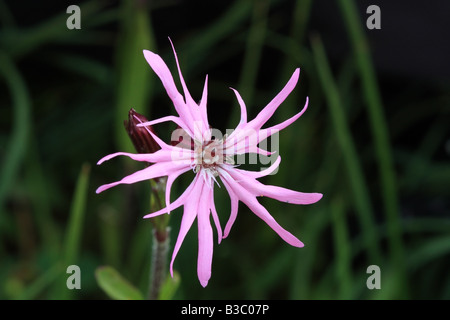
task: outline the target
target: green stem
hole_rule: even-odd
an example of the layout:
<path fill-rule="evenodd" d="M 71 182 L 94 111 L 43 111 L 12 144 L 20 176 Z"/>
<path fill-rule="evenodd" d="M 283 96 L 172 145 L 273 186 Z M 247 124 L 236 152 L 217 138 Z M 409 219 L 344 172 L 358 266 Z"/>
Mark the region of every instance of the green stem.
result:
<path fill-rule="evenodd" d="M 158 299 L 161 287 L 164 282 L 166 277 L 166 273 L 167 259 L 169 249 L 170 241 L 170 227 L 166 227 L 163 232 L 154 228 L 153 231 L 153 240 L 151 262 L 150 276 L 149 297 L 150 300 L 154 300 Z"/>
<path fill-rule="evenodd" d="M 169 214 L 165 214 L 151 219 L 153 226 L 152 249 L 150 271 L 150 276 L 148 296 L 149 300 L 155 300 L 159 298 L 161 287 L 166 278 L 167 262 L 168 250 L 169 252 L 170 239 Z M 151 199 L 151 208 L 152 212 L 158 211 L 165 206 L 164 195 L 165 195 L 166 179 L 164 178 L 160 178 L 156 181 L 151 179 L 151 188 L 152 192 Z"/>

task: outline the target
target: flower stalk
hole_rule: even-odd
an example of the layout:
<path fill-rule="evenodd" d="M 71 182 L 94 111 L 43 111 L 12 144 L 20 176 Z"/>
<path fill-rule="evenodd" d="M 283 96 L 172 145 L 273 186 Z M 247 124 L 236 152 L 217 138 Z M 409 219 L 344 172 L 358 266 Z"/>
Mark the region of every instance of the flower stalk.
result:
<path fill-rule="evenodd" d="M 169 251 L 170 239 L 169 215 L 163 215 L 151 219 L 153 227 L 152 238 L 152 246 L 150 270 L 148 297 L 151 301 L 158 299 L 161 286 L 166 277 L 167 256 Z M 144 123 L 148 121 L 146 117 L 138 113 L 134 109 L 130 109 L 128 117 L 128 120 L 124 122 L 125 128 L 137 152 L 143 154 L 157 152 L 160 148 L 153 138 L 150 132 L 154 132 L 152 126 L 144 127 L 138 127 L 138 124 Z M 152 212 L 160 210 L 165 207 L 164 195 L 166 190 L 167 179 L 166 177 L 155 178 L 150 180 L 151 187 L 150 206 Z"/>
<path fill-rule="evenodd" d="M 164 237 L 160 237 L 157 230 L 153 228 L 153 240 L 151 260 L 150 273 L 150 277 L 148 297 L 149 300 L 157 300 L 159 297 L 160 290 L 163 283 L 165 279 L 167 274 L 166 270 L 167 262 L 167 258 L 169 250 L 170 242 L 170 227 L 166 226 L 164 234 L 166 235 Z"/>
<path fill-rule="evenodd" d="M 148 300 L 154 300 L 158 299 L 161 287 L 167 275 L 166 269 L 170 242 L 170 228 L 168 225 L 170 215 L 163 215 L 151 219 L 153 225 L 152 240 L 151 258 L 150 273 L 148 295 Z M 150 206 L 152 211 L 157 211 L 165 207 L 164 199 L 165 189 L 167 178 L 161 178 L 157 181 L 151 179 L 151 190 L 152 190 Z"/>

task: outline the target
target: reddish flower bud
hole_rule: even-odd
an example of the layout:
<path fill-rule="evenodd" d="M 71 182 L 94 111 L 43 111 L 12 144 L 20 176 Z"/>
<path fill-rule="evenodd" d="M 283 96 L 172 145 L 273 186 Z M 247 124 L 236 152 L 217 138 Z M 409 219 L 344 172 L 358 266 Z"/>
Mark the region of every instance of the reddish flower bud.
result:
<path fill-rule="evenodd" d="M 134 109 L 130 109 L 128 119 L 124 121 L 125 128 L 135 148 L 138 153 L 152 153 L 158 151 L 160 148 L 149 132 L 149 130 L 154 133 L 153 126 L 138 127 L 137 125 L 149 121 L 146 117 L 138 113 Z"/>

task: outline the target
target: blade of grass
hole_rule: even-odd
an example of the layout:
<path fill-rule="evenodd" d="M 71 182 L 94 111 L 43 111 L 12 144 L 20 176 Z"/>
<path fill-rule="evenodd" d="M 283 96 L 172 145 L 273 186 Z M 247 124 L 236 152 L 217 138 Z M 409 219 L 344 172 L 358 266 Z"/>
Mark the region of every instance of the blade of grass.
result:
<path fill-rule="evenodd" d="M 137 1 L 123 1 L 121 32 L 117 50 L 117 67 L 118 71 L 117 102 L 115 112 L 115 132 L 116 142 L 118 150 L 129 152 L 134 152 L 135 150 L 128 136 L 125 132 L 123 124 L 128 115 L 129 110 L 133 108 L 138 112 L 149 116 L 147 111 L 152 92 L 152 84 L 155 77 L 150 77 L 150 68 L 144 58 L 143 53 L 143 49 L 154 50 L 154 37 L 150 21 L 149 15 L 144 6 Z"/>
<path fill-rule="evenodd" d="M 66 236 L 63 247 L 64 249 L 63 264 L 63 268 L 66 268 L 70 265 L 79 265 L 79 250 L 81 243 L 83 224 L 86 208 L 86 200 L 89 186 L 90 166 L 88 163 L 84 163 L 81 168 L 76 185 L 71 205 L 69 219 L 66 232 Z M 60 293 L 55 297 L 58 299 L 69 299 L 74 291 L 72 290 L 68 290 L 64 284 L 58 283 L 60 289 L 55 291 Z"/>
<path fill-rule="evenodd" d="M 267 15 L 270 5 L 270 0 L 266 0 L 264 1 L 253 1 L 253 8 L 251 25 L 248 34 L 244 58 L 241 70 L 240 78 L 238 87 L 240 92 L 245 92 L 247 106 L 251 107 L 259 67 L 261 59 L 262 50 L 266 33 L 267 23 Z M 232 108 L 235 113 L 233 120 L 238 120 L 239 108 Z"/>
<path fill-rule="evenodd" d="M 151 119 L 150 102 L 152 98 L 155 76 L 150 77 L 151 71 L 143 55 L 143 49 L 155 51 L 155 41 L 149 13 L 144 2 L 136 1 L 122 1 L 120 11 L 120 35 L 116 50 L 116 71 L 118 76 L 116 103 L 114 113 L 114 130 L 116 146 L 118 150 L 130 152 L 136 151 L 124 128 L 124 121 L 128 116 L 128 112 L 132 108 Z M 110 220 L 102 228 L 103 251 L 108 261 L 114 266 L 123 265 L 121 260 L 123 246 L 121 245 L 125 240 L 123 234 L 118 227 L 117 221 L 121 221 L 130 201 L 130 189 L 126 195 L 118 197 L 119 204 L 117 205 L 120 215 L 106 215 L 102 217 Z M 137 164 L 127 161 L 123 164 L 128 167 L 124 171 L 129 171 Z"/>
<path fill-rule="evenodd" d="M 334 249 L 336 254 L 336 276 L 339 288 L 339 299 L 350 299 L 351 297 L 352 280 L 351 273 L 351 247 L 345 214 L 345 207 L 341 198 L 335 198 L 330 207 L 333 220 Z"/>
<path fill-rule="evenodd" d="M 189 64 L 183 69 L 185 74 L 189 74 L 190 70 L 194 70 L 204 63 L 205 57 L 208 53 L 208 48 L 211 48 L 215 44 L 234 33 L 238 27 L 239 28 L 249 15 L 251 9 L 252 1 L 234 1 L 234 2 L 223 15 L 210 25 L 197 34 L 197 35 L 194 39 L 188 38 L 187 42 L 181 46 L 187 48 L 184 51 L 184 57 L 189 60 Z"/>
<path fill-rule="evenodd" d="M 282 72 L 279 74 L 281 82 L 285 81 L 290 78 L 294 70 L 299 66 L 302 71 L 305 66 L 305 56 L 301 46 L 309 19 L 312 0 L 297 0 L 291 18 L 292 23 L 289 36 L 284 36 L 269 29 L 267 32 L 267 37 L 266 45 L 278 48 L 285 56 L 284 62 L 282 66 Z M 284 165 L 288 167 L 296 165 L 303 156 L 302 152 L 309 147 L 310 139 L 306 139 L 300 142 L 296 138 L 299 136 L 311 135 L 311 127 L 303 121 L 303 125 L 298 125 L 294 128 L 287 128 L 283 132 L 279 144 L 280 153 L 284 150 L 291 150 L 291 157 L 284 157 Z M 300 94 L 301 90 L 299 86 L 290 93 L 290 98 L 285 100 L 275 115 L 276 119 L 281 122 L 298 112 L 301 107 L 298 102 L 302 100 Z M 271 177 L 275 183 L 281 183 L 289 185 L 294 177 L 287 171 L 283 171 L 278 174 Z M 305 166 L 302 166 L 298 173 L 302 176 L 305 171 Z M 298 148 L 292 148 L 292 146 L 300 144 Z M 311 116 L 310 111 L 307 115 Z"/>
<path fill-rule="evenodd" d="M 287 79 L 291 76 L 293 71 L 298 67 L 302 69 L 305 67 L 306 63 L 305 53 L 302 46 L 310 16 L 312 0 L 297 0 L 291 17 L 292 24 L 289 36 L 286 40 L 285 50 L 284 51 L 287 57 L 283 66 L 282 78 Z M 296 99 L 288 99 L 283 103 L 284 107 L 280 109 L 280 118 L 283 121 L 292 115 L 296 113 L 299 107 L 298 103 L 299 99 L 297 99 L 299 91 L 298 89 L 291 93 Z M 290 138 L 294 135 L 290 132 Z"/>
<path fill-rule="evenodd" d="M 431 261 L 442 257 L 450 253 L 450 235 L 446 234 L 442 235 L 439 235 L 427 241 L 417 248 L 415 248 L 413 253 L 409 255 L 408 260 L 408 266 L 413 272 L 420 268 L 424 266 Z"/>
<path fill-rule="evenodd" d="M 128 275 L 134 275 L 134 278 L 129 278 L 139 284 L 139 289 L 145 293 L 149 286 L 149 274 L 151 266 L 149 262 L 151 259 L 152 231 L 153 227 L 149 221 L 140 221 L 135 232 L 134 231 L 133 237 L 130 241 L 129 252 L 128 251 L 126 270 Z"/>
<path fill-rule="evenodd" d="M 123 251 L 123 244 L 121 241 L 122 237 L 120 235 L 120 225 L 122 224 L 119 216 L 119 212 L 116 211 L 115 208 L 105 204 L 99 208 L 99 213 L 98 217 L 99 223 L 99 227 L 101 246 L 102 258 L 102 262 L 115 268 L 119 268 L 122 265 L 121 254 Z"/>
<path fill-rule="evenodd" d="M 299 49 L 298 53 L 295 55 L 288 55 L 285 61 L 283 69 L 283 76 L 286 77 L 290 76 L 295 68 L 297 67 L 297 63 L 303 58 L 301 58 L 302 54 L 301 45 L 304 39 L 305 33 L 309 20 L 312 0 L 297 0 L 291 19 L 292 25 L 290 32 L 289 39 L 294 42 Z"/>
<path fill-rule="evenodd" d="M 56 281 L 63 271 L 61 264 L 56 264 L 46 271 L 29 285 L 25 288 L 23 292 L 16 298 L 19 300 L 24 300 L 39 299 L 43 297 L 39 296 L 53 283 Z"/>
<path fill-rule="evenodd" d="M 33 207 L 33 215 L 36 222 L 40 237 L 42 240 L 42 246 L 48 249 L 54 261 L 57 261 L 61 247 L 61 235 L 57 223 L 53 220 L 51 212 L 51 206 L 52 206 L 48 190 L 50 182 L 46 179 L 46 176 L 42 166 L 42 162 L 39 157 L 38 146 L 35 136 L 32 133 L 30 140 L 29 153 L 26 160 L 25 171 L 26 173 L 25 178 L 28 189 L 29 196 Z"/>
<path fill-rule="evenodd" d="M 88 163 L 84 163 L 81 168 L 71 206 L 69 219 L 64 246 L 65 255 L 64 260 L 65 264 L 76 264 L 78 257 L 81 240 L 83 222 L 86 209 L 86 200 L 89 184 L 90 166 Z"/>
<path fill-rule="evenodd" d="M 270 5 L 270 0 L 265 0 L 263 1 L 248 1 L 253 4 L 253 8 L 251 23 L 248 33 L 245 51 L 238 87 L 238 91 L 244 93 L 246 104 L 249 111 L 251 107 L 255 89 L 255 85 L 257 77 L 266 33 L 267 23 L 267 15 Z M 228 122 L 228 128 L 233 128 L 235 124 L 239 122 L 239 116 L 240 112 L 238 107 L 232 107 Z"/>
<path fill-rule="evenodd" d="M 341 148 L 353 193 L 357 215 L 361 225 L 361 232 L 364 234 L 365 244 L 368 250 L 368 255 L 371 264 L 379 264 L 382 260 L 382 256 L 377 239 L 376 226 L 374 219 L 374 215 L 370 200 L 369 194 L 357 153 L 343 110 L 344 110 L 338 90 L 333 78 L 323 45 L 318 36 L 312 38 L 312 47 L 320 82 L 322 83 L 323 91 L 325 95 L 334 127 L 337 140 Z"/>
<path fill-rule="evenodd" d="M 310 299 L 319 300 L 327 300 L 336 299 L 337 293 L 336 287 L 332 285 L 333 281 L 333 277 L 335 276 L 336 264 L 336 260 L 330 260 L 332 261 L 327 263 L 327 268 L 320 274 L 320 278 L 318 280 L 311 289 L 311 295 Z"/>
<path fill-rule="evenodd" d="M 291 63 L 286 63 L 285 70 L 280 79 L 281 82 L 286 81 L 292 74 L 295 67 L 301 67 L 301 72 L 299 84 L 288 97 L 274 115 L 278 122 L 282 122 L 296 113 L 303 107 L 307 95 L 310 99 L 310 106 L 306 114 L 302 118 L 292 125 L 285 129 L 280 135 L 279 147 L 280 153 L 284 153 L 287 149 L 292 155 L 288 157 L 284 157 L 284 165 L 287 167 L 297 166 L 299 176 L 304 177 L 310 173 L 312 168 L 307 164 L 314 165 L 314 162 L 305 162 L 299 166 L 298 159 L 304 159 L 305 150 L 314 150 L 318 142 L 313 139 L 298 139 L 298 137 L 305 136 L 315 137 L 316 123 L 314 117 L 320 112 L 320 108 L 312 107 L 321 105 L 322 96 L 317 94 L 318 90 L 317 81 L 313 78 L 314 74 L 308 74 L 307 81 L 309 85 L 307 94 L 302 93 L 303 88 L 302 81 L 305 81 L 303 70 L 314 68 L 313 61 L 310 53 L 306 50 L 291 37 L 288 37 L 278 33 L 267 30 L 268 34 L 266 44 L 280 51 L 292 59 Z M 290 171 L 281 171 L 271 177 L 275 183 L 282 183 L 286 185 L 297 183 L 297 176 L 290 174 Z"/>
<path fill-rule="evenodd" d="M 101 85 L 104 85 L 111 81 L 112 78 L 111 69 L 107 66 L 102 63 L 86 57 L 79 55 L 65 52 L 61 54 L 50 55 L 46 58 L 50 61 L 55 65 L 70 72 L 73 72 L 82 76 L 84 76 L 97 82 Z"/>
<path fill-rule="evenodd" d="M 418 189 L 425 176 L 427 176 L 429 167 L 432 161 L 432 157 L 438 149 L 442 146 L 442 142 L 448 131 L 448 121 L 443 118 L 440 118 L 433 123 L 420 142 L 420 144 L 414 154 L 409 157 L 409 161 L 406 166 L 405 180 L 403 183 L 405 188 L 410 191 Z"/>
<path fill-rule="evenodd" d="M 292 252 L 294 252 L 298 249 L 293 249 L 284 245 L 270 260 L 253 274 L 252 275 L 249 280 L 249 286 L 251 289 L 251 299 L 268 299 L 265 295 L 269 292 L 271 288 L 276 288 L 277 283 L 279 282 L 278 279 L 283 278 L 286 273 L 292 265 L 293 259 Z"/>
<path fill-rule="evenodd" d="M 313 294 L 313 288 L 314 286 L 312 278 L 316 268 L 317 261 L 320 260 L 319 255 L 315 252 L 320 252 L 320 239 L 323 231 L 331 223 L 328 213 L 323 210 L 328 206 L 326 198 L 321 200 L 321 206 L 313 209 L 305 222 L 305 229 L 307 233 L 304 236 L 305 246 L 305 250 L 299 253 L 293 278 L 290 294 L 292 299 L 311 299 Z M 334 191 L 330 187 L 335 185 L 335 181 L 338 176 L 338 171 L 341 161 L 340 156 L 336 157 L 335 148 L 332 140 L 328 140 L 323 152 L 324 156 L 319 168 L 321 168 L 316 177 L 314 190 L 319 190 L 326 195 L 328 189 L 330 193 Z"/>
<path fill-rule="evenodd" d="M 403 221 L 402 228 L 405 232 L 412 233 L 429 233 L 427 232 L 438 233 L 442 232 L 444 233 L 448 233 L 450 229 L 450 219 L 446 218 L 438 218 L 416 217 L 412 219 L 407 219 Z"/>
<path fill-rule="evenodd" d="M 375 70 L 372 61 L 367 40 L 364 34 L 363 27 L 358 15 L 357 9 L 354 1 L 350 0 L 340 0 L 339 3 L 341 11 L 354 52 L 359 73 L 362 83 L 362 87 L 365 99 L 376 152 L 380 175 L 380 187 L 384 205 L 384 212 L 386 217 L 389 236 L 390 259 L 394 261 L 396 277 L 401 293 L 405 298 L 408 291 L 407 287 L 406 274 L 405 256 L 401 234 L 401 227 L 398 206 L 398 199 L 396 185 L 396 181 L 389 139 L 388 128 L 385 117 L 379 89 L 377 83 Z"/>
<path fill-rule="evenodd" d="M 304 300 L 307 299 L 311 299 L 314 286 L 313 279 L 315 264 L 319 258 L 318 252 L 320 252 L 320 238 L 324 229 L 328 226 L 330 221 L 329 217 L 323 209 L 316 209 L 311 212 L 311 217 L 307 220 L 304 228 L 306 232 L 302 235 L 302 239 L 305 243 L 305 248 L 299 251 L 296 257 L 296 261 L 294 265 L 294 271 L 290 294 L 291 299 L 299 300 L 300 299 Z"/>
<path fill-rule="evenodd" d="M 4 29 L 0 34 L 0 47 L 7 48 L 7 52 L 16 59 L 28 54 L 44 44 L 54 41 L 63 40 L 66 38 L 75 37 L 81 37 L 81 34 L 73 32 L 66 27 L 66 21 L 68 16 L 64 9 L 61 13 L 47 19 L 39 25 L 35 25 L 27 29 Z M 98 1 L 88 1 L 79 6 L 82 13 L 83 21 L 87 19 L 91 18 L 103 8 L 104 4 Z"/>
<path fill-rule="evenodd" d="M 0 212 L 3 211 L 4 202 L 8 193 L 9 189 L 13 183 L 18 171 L 22 164 L 29 140 L 31 121 L 31 103 L 29 93 L 26 85 L 20 73 L 15 66 L 14 63 L 8 55 L 0 50 L 0 74 L 3 76 L 11 94 L 13 109 L 13 122 L 12 130 L 5 153 L 5 157 L 0 169 Z"/>

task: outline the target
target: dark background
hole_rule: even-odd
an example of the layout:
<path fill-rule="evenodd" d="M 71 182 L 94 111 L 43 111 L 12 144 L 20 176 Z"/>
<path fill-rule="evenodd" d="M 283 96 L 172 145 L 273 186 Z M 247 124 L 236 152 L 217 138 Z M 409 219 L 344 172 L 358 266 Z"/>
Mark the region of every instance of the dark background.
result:
<path fill-rule="evenodd" d="M 107 299 L 94 278 L 96 267 L 110 264 L 142 292 L 146 291 L 151 243 L 151 223 L 140 218 L 149 212 L 148 184 L 121 186 L 96 196 L 95 189 L 141 168 L 128 159 L 112 160 L 98 167 L 94 164 L 107 153 L 133 151 L 122 125 L 131 106 L 150 119 L 175 113 L 161 84 L 141 54 L 144 48 L 160 54 L 173 71 L 175 66 L 168 37 L 174 42 L 186 82 L 195 100 L 200 98 L 205 74 L 209 74 L 209 121 L 220 130 L 236 126 L 238 106 L 229 87 L 237 88 L 248 105 L 250 120 L 280 91 L 296 67 L 302 68 L 299 84 L 274 117 L 275 124 L 294 114 L 309 95 L 311 105 L 303 117 L 280 134 L 282 161 L 279 174 L 262 181 L 300 191 L 325 193 L 323 200 L 311 206 L 292 206 L 269 199 L 261 200 L 279 223 L 307 244 L 303 249 L 291 248 L 241 203 L 238 218 L 229 237 L 220 245 L 215 244 L 212 277 L 205 290 L 199 285 L 196 274 L 197 247 L 196 226 L 190 231 L 174 265 L 182 277 L 175 299 L 450 299 L 449 254 L 450 211 L 449 120 L 450 29 L 448 23 L 449 3 L 439 2 L 432 5 L 424 1 L 354 1 L 368 49 L 369 60 L 374 69 L 392 160 L 396 213 L 401 227 L 397 235 L 401 240 L 402 266 L 398 266 L 389 240 L 380 167 L 364 89 L 364 82 L 342 8 L 336 1 L 132 1 L 89 1 L 77 3 L 62 1 L 0 2 L 2 81 L 0 88 L 0 147 L 2 183 L 0 191 L 0 281 L 3 285 L 0 295 L 2 299 Z M 361 238 L 369 231 L 360 225 L 361 216 L 352 180 L 329 106 L 329 89 L 321 80 L 313 41 L 321 38 L 341 100 L 344 115 L 363 175 L 383 260 L 373 263 Z M 83 271 L 82 290 L 68 293 L 64 288 L 67 250 Z M 382 290 L 373 291 L 366 289 L 366 267 L 378 263 L 382 271 Z M 78 245 L 69 250 L 70 217 L 78 200 L 82 210 L 81 228 L 73 236 Z M 81 5 L 81 30 L 67 30 L 65 9 L 72 4 Z M 366 29 L 366 7 L 374 3 L 381 8 L 381 30 Z M 229 197 L 219 190 L 216 201 L 223 227 L 229 214 Z M 84 201 L 73 199 L 82 165 L 87 182 Z M 172 237 L 174 244 L 182 212 L 179 208 L 171 217 Z M 173 190 L 178 195 L 193 176 L 187 173 Z M 163 125 L 155 129 L 164 140 L 169 138 L 170 128 Z M 138 14 L 148 23 L 148 27 L 138 26 Z"/>

